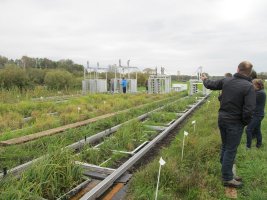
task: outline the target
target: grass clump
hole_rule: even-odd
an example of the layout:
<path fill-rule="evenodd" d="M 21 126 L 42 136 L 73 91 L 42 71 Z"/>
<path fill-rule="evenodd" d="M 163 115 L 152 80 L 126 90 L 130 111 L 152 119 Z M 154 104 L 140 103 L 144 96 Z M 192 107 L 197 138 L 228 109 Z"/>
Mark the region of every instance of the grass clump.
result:
<path fill-rule="evenodd" d="M 81 182 L 82 178 L 82 168 L 74 163 L 73 158 L 73 153 L 68 150 L 63 150 L 61 151 L 56 151 L 34 165 L 23 173 L 19 179 L 12 177 L 8 177 L 0 181 L 0 199 L 6 200 L 7 199 L 11 200 L 20 199 L 37 199 L 41 197 L 49 199 L 55 199 L 59 197 L 68 191 L 76 185 Z"/>
<path fill-rule="evenodd" d="M 145 122 L 147 124 L 155 125 L 153 124 L 158 125 L 165 125 L 174 119 L 178 118 L 177 117 L 175 113 L 165 112 L 155 112 L 151 114 L 150 114 L 149 118 L 150 119 Z"/>

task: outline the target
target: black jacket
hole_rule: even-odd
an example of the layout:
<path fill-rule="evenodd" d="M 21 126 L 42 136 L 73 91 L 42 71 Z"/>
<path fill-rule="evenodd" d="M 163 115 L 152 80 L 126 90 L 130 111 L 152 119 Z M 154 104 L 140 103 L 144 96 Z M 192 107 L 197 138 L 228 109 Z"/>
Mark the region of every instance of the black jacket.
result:
<path fill-rule="evenodd" d="M 246 126 L 250 121 L 256 104 L 256 98 L 255 91 L 250 78 L 241 74 L 237 73 L 233 77 L 221 79 L 222 80 L 212 81 L 207 79 L 203 81 L 205 87 L 212 90 L 222 90 L 221 101 L 219 112 L 219 121 L 229 123 L 241 123 Z"/>
<path fill-rule="evenodd" d="M 262 90 L 260 90 L 256 91 L 256 107 L 254 111 L 254 116 L 256 116 L 263 117 L 264 115 L 265 106 L 266 102 L 266 94 L 263 88 Z"/>

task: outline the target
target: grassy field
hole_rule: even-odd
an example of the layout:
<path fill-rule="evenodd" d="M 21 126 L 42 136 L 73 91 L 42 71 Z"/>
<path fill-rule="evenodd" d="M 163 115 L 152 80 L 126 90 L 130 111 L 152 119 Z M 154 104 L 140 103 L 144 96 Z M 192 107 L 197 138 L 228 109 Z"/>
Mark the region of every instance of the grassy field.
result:
<path fill-rule="evenodd" d="M 127 155 L 118 152 L 114 153 L 113 150 L 122 151 L 131 151 L 141 144 L 145 141 L 149 140 L 158 133 L 155 131 L 151 131 L 151 129 L 141 122 L 137 120 L 134 120 L 121 126 L 118 131 L 111 136 L 104 139 L 103 143 L 98 148 L 98 149 L 90 147 L 90 145 L 85 145 L 79 155 L 73 155 L 73 152 L 69 150 L 58 150 L 59 146 L 63 146 L 64 142 L 63 137 L 61 141 L 49 137 L 49 140 L 54 141 L 58 144 L 47 149 L 48 155 L 42 160 L 37 162 L 24 172 L 22 174 L 19 180 L 11 176 L 6 177 L 4 180 L 0 180 L 0 199 L 38 199 L 38 197 L 44 197 L 48 199 L 55 199 L 82 181 L 82 172 L 80 168 L 74 165 L 74 160 L 78 160 L 89 163 L 99 165 L 104 162 L 101 166 L 106 166 L 111 167 L 122 158 L 127 157 Z M 199 95 L 189 96 L 170 103 L 173 112 L 182 111 L 188 105 L 196 102 Z M 164 117 L 160 121 L 166 123 L 178 117 L 175 113 L 171 113 L 164 111 L 158 113 Z M 20 156 L 20 158 L 26 155 L 21 154 L 22 150 L 20 148 L 20 153 L 16 153 L 20 146 L 13 146 L 13 152 L 8 152 L 12 155 Z M 154 114 L 150 114 L 151 122 L 158 123 L 158 115 Z M 29 150 L 34 153 L 33 149 L 40 151 L 45 147 L 43 146 L 34 146 Z M 127 119 L 124 114 L 120 120 Z M 78 132 L 73 132 L 74 135 L 81 134 Z M 107 125 L 109 126 L 111 122 L 102 125 Z M 166 101 L 163 105 L 166 105 Z M 67 135 L 67 138 L 71 135 Z"/>
<path fill-rule="evenodd" d="M 159 165 L 159 159 L 162 155 L 167 164 L 162 167 L 158 199 L 167 200 L 174 200 L 178 199 L 187 200 L 206 200 L 227 199 L 224 194 L 224 188 L 222 185 L 219 159 L 220 145 L 221 144 L 219 131 L 217 127 L 217 111 L 219 107 L 219 103 L 216 96 L 212 95 L 209 99 L 210 103 L 207 103 L 202 107 L 188 120 L 177 134 L 175 139 L 170 146 L 162 150 L 154 161 L 143 167 L 135 174 L 130 186 L 130 191 L 127 199 L 142 200 L 154 199 Z M 267 153 L 267 137 L 266 133 L 267 129 L 267 121 L 266 117 L 262 123 L 263 137 L 263 142 L 264 146 L 260 149 L 254 147 L 248 152 L 245 147 L 246 135 L 243 133 L 242 142 L 239 147 L 236 160 L 237 170 L 237 174 L 244 179 L 244 187 L 238 191 L 238 199 L 243 200 L 267 200 Z M 183 136 L 184 131 L 190 132 L 185 142 L 184 157 L 181 161 L 181 152 Z M 192 124 L 192 120 L 196 120 L 196 131 L 194 132 Z M 253 145 L 256 143 L 253 140 Z"/>
<path fill-rule="evenodd" d="M 4 103 L 0 105 L 0 141 L 6 140 L 41 131 L 84 120 L 101 115 L 118 111 L 159 100 L 170 97 L 175 97 L 176 93 L 161 95 L 149 95 L 144 93 L 142 94 L 118 94 L 114 95 L 106 94 L 92 94 L 71 99 L 62 102 L 52 101 L 45 102 L 23 101 L 16 103 Z"/>
<path fill-rule="evenodd" d="M 100 120 L 94 123 L 74 129 L 70 129 L 62 133 L 46 137 L 40 138 L 34 141 L 29 142 L 18 145 L 2 147 L 0 145 L 0 170 L 4 167 L 11 168 L 40 156 L 46 154 L 49 148 L 56 148 L 58 149 L 65 146 L 78 141 L 82 139 L 86 136 L 88 137 L 115 125 L 126 121 L 134 117 L 136 117 L 147 112 L 164 105 L 168 102 L 183 97 L 186 93 L 178 93 L 171 98 L 166 99 L 161 102 L 157 102 L 149 104 L 141 108 L 131 109 L 128 112 L 122 113 L 106 119 Z"/>

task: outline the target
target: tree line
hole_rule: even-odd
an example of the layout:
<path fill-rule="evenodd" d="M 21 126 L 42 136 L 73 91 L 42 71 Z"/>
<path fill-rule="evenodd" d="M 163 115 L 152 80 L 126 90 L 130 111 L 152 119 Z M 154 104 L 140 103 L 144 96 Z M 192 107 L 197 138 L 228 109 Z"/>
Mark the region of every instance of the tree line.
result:
<path fill-rule="evenodd" d="M 22 92 L 25 90 L 32 89 L 36 86 L 44 86 L 50 89 L 63 90 L 63 89 L 67 90 L 71 88 L 81 88 L 81 84 L 83 73 L 83 66 L 75 63 L 69 59 L 57 61 L 53 61 L 49 59 L 45 58 L 33 58 L 24 56 L 20 59 L 12 60 L 14 59 L 9 59 L 3 56 L 0 56 L 0 88 L 9 90 L 17 88 Z"/>

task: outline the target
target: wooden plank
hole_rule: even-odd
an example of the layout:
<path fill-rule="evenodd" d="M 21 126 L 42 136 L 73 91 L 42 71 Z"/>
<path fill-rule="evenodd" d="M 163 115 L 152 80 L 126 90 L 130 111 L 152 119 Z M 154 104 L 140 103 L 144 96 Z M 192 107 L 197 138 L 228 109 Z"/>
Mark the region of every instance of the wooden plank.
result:
<path fill-rule="evenodd" d="M 86 125 L 90 123 L 95 122 L 99 120 L 107 118 L 115 115 L 119 113 L 117 112 L 115 113 L 111 113 L 103 115 L 97 117 L 82 121 L 66 125 L 56 128 L 51 129 L 28 135 L 0 142 L 0 145 L 5 146 L 11 145 L 24 143 L 30 141 L 46 136 L 48 136 L 56 134 L 67 130 L 68 129 L 75 128 Z"/>
<path fill-rule="evenodd" d="M 71 200 L 79 200 L 82 196 L 88 192 L 98 184 L 102 181 L 99 180 L 94 180 L 91 182 L 83 189 L 74 196 L 69 199 Z"/>
<path fill-rule="evenodd" d="M 230 187 L 225 187 L 225 194 L 227 198 L 233 199 L 237 199 L 237 192 L 236 188 Z"/>
<path fill-rule="evenodd" d="M 57 200 L 61 200 L 68 199 L 73 196 L 75 195 L 84 188 L 93 180 L 90 179 L 88 179 L 86 180 L 74 188 L 70 190 L 70 191 L 58 198 L 57 199 Z"/>
<path fill-rule="evenodd" d="M 146 127 L 156 131 L 162 131 L 166 129 L 166 127 L 162 126 L 146 125 L 144 126 Z"/>
<path fill-rule="evenodd" d="M 104 200 L 111 200 L 124 186 L 124 184 L 122 183 L 118 183 L 106 194 L 105 194 L 103 198 L 100 199 Z"/>
<path fill-rule="evenodd" d="M 111 168 L 102 167 L 95 165 L 81 162 L 77 161 L 75 161 L 75 164 L 82 166 L 84 170 L 88 171 L 92 171 L 106 174 L 110 174 L 114 172 L 116 170 Z"/>

